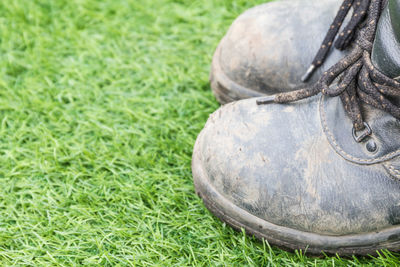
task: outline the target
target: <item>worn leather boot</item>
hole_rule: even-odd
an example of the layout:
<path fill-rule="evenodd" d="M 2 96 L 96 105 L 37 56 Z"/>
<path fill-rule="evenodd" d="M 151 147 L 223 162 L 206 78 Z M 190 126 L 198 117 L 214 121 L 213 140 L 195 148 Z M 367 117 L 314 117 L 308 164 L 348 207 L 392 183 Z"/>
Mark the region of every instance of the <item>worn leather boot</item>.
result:
<path fill-rule="evenodd" d="M 257 6 L 245 12 L 235 20 L 226 35 L 220 43 L 213 57 L 210 79 L 212 89 L 218 101 L 222 104 L 236 100 L 291 91 L 315 83 L 323 71 L 335 63 L 346 54 L 347 50 L 342 51 L 335 49 L 331 49 L 331 55 L 325 63 L 306 83 L 302 83 L 302 76 L 306 71 L 321 43 L 341 3 L 341 0 L 281 0 Z"/>
<path fill-rule="evenodd" d="M 374 254 L 381 249 L 400 251 L 400 83 L 396 80 L 400 75 L 400 0 L 366 0 L 354 1 L 345 0 L 334 24 L 340 23 L 340 16 L 348 12 L 347 6 L 353 6 L 355 11 L 346 29 L 357 32 L 343 37 L 342 42 L 347 42 L 355 37 L 354 46 L 350 54 L 326 71 L 316 84 L 306 89 L 267 97 L 243 100 L 225 105 L 212 114 L 197 140 L 193 151 L 192 168 L 196 191 L 210 211 L 222 220 L 236 229 L 244 228 L 247 233 L 266 240 L 275 245 L 290 250 L 300 249 L 312 254 L 321 254 L 360 255 Z M 368 16 L 360 21 L 357 17 L 364 13 Z"/>

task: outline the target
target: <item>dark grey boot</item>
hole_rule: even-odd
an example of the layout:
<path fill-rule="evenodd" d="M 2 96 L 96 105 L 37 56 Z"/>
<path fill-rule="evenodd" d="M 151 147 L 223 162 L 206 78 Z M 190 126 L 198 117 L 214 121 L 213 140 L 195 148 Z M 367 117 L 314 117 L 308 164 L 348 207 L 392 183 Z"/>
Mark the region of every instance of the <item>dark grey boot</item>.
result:
<path fill-rule="evenodd" d="M 392 79 L 400 75 L 399 57 L 383 48 L 391 41 L 390 50 L 400 52 L 399 39 L 391 39 L 398 34 L 400 0 L 390 0 L 390 6 L 380 15 L 380 6 L 385 2 L 378 0 L 371 0 L 366 26 L 358 33 L 352 53 L 326 72 L 317 84 L 327 83 L 329 87 L 313 86 L 306 90 L 264 98 L 248 99 L 226 105 L 211 115 L 205 127 L 197 139 L 193 154 L 192 169 L 196 191 L 203 200 L 207 208 L 218 217 L 236 229 L 243 228 L 250 234 L 286 249 L 301 249 L 313 254 L 319 254 L 323 251 L 329 254 L 349 255 L 356 254 L 362 255 L 374 254 L 381 249 L 400 251 L 400 112 L 397 102 L 400 97 L 400 83 Z M 369 65 L 378 17 L 380 22 L 373 49 L 374 66 Z M 353 70 L 357 68 L 344 91 L 339 90 Z M 336 81 L 331 81 L 336 74 Z M 284 104 L 276 102 L 292 102 Z"/>
<path fill-rule="evenodd" d="M 247 98 L 290 91 L 315 83 L 318 79 L 323 70 L 335 63 L 346 53 L 332 49 L 330 57 L 314 76 L 305 84 L 301 82 L 301 78 L 311 63 L 341 3 L 341 0 L 287 0 L 273 2 L 254 7 L 244 13 L 236 19 L 225 36 L 220 43 L 214 55 L 210 79 L 213 91 L 219 102 L 224 103 Z"/>

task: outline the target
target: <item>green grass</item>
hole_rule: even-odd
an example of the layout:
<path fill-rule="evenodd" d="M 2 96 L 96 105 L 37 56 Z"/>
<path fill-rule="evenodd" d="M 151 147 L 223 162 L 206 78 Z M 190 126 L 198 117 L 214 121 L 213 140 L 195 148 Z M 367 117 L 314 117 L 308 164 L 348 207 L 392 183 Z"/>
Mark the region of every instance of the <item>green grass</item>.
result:
<path fill-rule="evenodd" d="M 202 1 L 180 0 L 7 0 L 0 3 L 0 265 L 61 265 L 96 265 L 181 266 L 248 265 L 351 266 L 359 264 L 380 266 L 400 264 L 398 256 L 387 252 L 376 258 L 345 259 L 335 258 L 312 258 L 285 252 L 236 232 L 222 223 L 206 210 L 194 192 L 190 166 L 192 149 L 195 139 L 208 117 L 218 106 L 209 89 L 208 76 L 213 51 L 234 18 L 246 9 L 263 1 L 259 0 L 216 0 Z"/>

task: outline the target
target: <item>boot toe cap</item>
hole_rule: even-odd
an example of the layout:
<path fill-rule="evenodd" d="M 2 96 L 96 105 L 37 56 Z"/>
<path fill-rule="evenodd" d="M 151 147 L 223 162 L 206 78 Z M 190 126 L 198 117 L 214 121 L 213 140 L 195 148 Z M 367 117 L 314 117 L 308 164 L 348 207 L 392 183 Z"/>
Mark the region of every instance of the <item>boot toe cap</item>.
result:
<path fill-rule="evenodd" d="M 252 220 L 243 219 L 242 226 L 255 230 L 257 222 L 264 222 L 293 231 L 316 235 L 318 240 L 333 236 L 340 237 L 355 235 L 368 235 L 379 232 L 392 231 L 400 222 L 400 189 L 399 182 L 389 176 L 381 164 L 362 166 L 347 161 L 341 157 L 332 149 L 321 128 L 318 115 L 317 100 L 313 99 L 289 105 L 279 105 L 257 106 L 254 99 L 241 101 L 222 107 L 212 115 L 196 143 L 192 165 L 194 178 L 197 190 L 201 194 L 210 194 L 206 197 L 217 206 L 221 199 L 253 216 Z M 257 229 L 258 232 L 273 236 L 274 232 Z M 366 237 L 359 242 L 368 242 Z M 389 237 L 379 237 L 383 240 Z"/>
<path fill-rule="evenodd" d="M 220 76 L 227 76 L 220 79 L 223 80 L 228 79 L 242 87 L 262 93 L 272 94 L 284 91 L 289 91 L 304 86 L 301 81 L 301 77 L 310 65 L 341 2 L 334 0 L 315 1 L 311 0 L 296 0 L 294 1 L 278 1 L 257 6 L 245 12 L 236 19 L 219 45 L 213 59 L 213 74 L 218 81 Z M 308 83 L 314 83 L 326 66 L 330 66 L 343 56 L 343 52 L 333 50 L 325 65 L 312 78 Z"/>

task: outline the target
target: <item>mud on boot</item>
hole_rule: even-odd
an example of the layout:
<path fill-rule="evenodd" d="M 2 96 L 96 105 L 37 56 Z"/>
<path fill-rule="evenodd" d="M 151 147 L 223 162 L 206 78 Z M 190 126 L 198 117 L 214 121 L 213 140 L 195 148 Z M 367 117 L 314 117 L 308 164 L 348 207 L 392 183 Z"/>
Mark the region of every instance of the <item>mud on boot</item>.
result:
<path fill-rule="evenodd" d="M 213 58 L 210 78 L 212 90 L 218 101 L 222 104 L 237 100 L 265 95 L 269 95 L 296 90 L 305 85 L 313 85 L 324 71 L 335 63 L 347 53 L 348 49 L 342 51 L 335 49 L 330 49 L 331 55 L 321 68 L 304 84 L 301 79 L 319 48 L 328 29 L 341 3 L 341 0 L 287 0 L 285 1 L 275 1 L 254 7 L 245 12 L 234 21 L 229 30 L 218 46 Z"/>
<path fill-rule="evenodd" d="M 400 51 L 399 39 L 391 39 L 398 34 L 400 0 L 345 1 L 342 7 L 351 4 L 355 11 L 347 27 L 356 31 L 354 36 L 343 36 L 343 40 L 351 40 L 354 45 L 350 53 L 323 74 L 319 81 L 311 86 L 294 92 L 282 93 L 269 97 L 243 100 L 223 106 L 212 115 L 196 141 L 192 162 L 193 176 L 196 190 L 208 209 L 223 221 L 237 229 L 244 228 L 247 233 L 266 240 L 272 244 L 290 250 L 300 249 L 312 254 L 367 255 L 382 249 L 400 251 L 400 84 L 395 78 L 400 76 L 400 57 L 396 57 Z M 368 16 L 358 21 L 354 18 L 363 12 Z M 393 53 L 386 50 L 389 41 Z"/>

